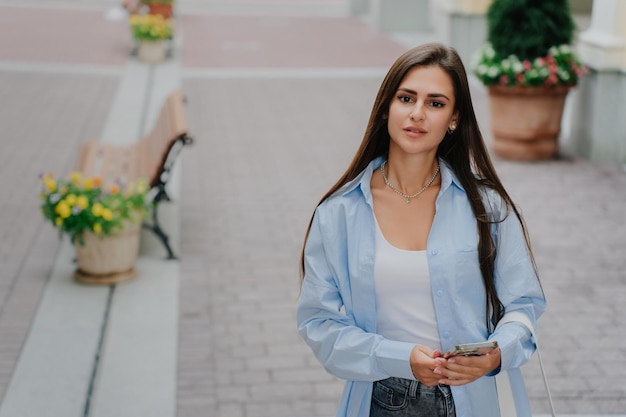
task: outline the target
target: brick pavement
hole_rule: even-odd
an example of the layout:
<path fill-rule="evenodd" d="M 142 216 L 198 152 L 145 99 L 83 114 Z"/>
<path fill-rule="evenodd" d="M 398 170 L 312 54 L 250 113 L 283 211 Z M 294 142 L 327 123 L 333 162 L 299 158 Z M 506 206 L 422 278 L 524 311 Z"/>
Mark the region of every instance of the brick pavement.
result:
<path fill-rule="evenodd" d="M 180 282 L 178 416 L 295 417 L 333 415 L 342 383 L 324 372 L 295 333 L 295 304 L 298 290 L 297 261 L 305 227 L 317 199 L 345 169 L 359 141 L 381 76 L 332 76 L 332 69 L 365 66 L 378 70 L 404 47 L 383 36 L 368 34 L 386 47 L 366 58 L 329 55 L 320 47 L 308 49 L 308 56 L 295 63 L 285 58 L 272 33 L 279 23 L 298 33 L 291 20 L 253 18 L 258 32 L 248 31 L 248 38 L 219 38 L 211 56 L 188 39 L 202 40 L 208 29 L 194 23 L 195 19 L 214 19 L 206 16 L 183 15 L 183 89 L 189 100 L 189 121 L 197 143 L 183 155 L 182 254 Z M 524 164 L 495 160 L 504 182 L 526 216 L 550 307 L 540 324 L 544 356 L 559 413 L 616 414 L 626 411 L 626 351 L 620 343 L 625 332 L 623 299 L 626 291 L 625 173 L 618 167 L 565 158 L 555 161 Z M 0 71 L 0 89 L 3 99 L 0 168 L 11 181 L 0 182 L 0 192 L 12 198 L 2 200 L 0 306 L 0 390 L 8 380 L 50 270 L 57 246 L 54 232 L 40 220 L 32 199 L 41 165 L 62 173 L 75 160 L 69 149 L 100 132 L 117 80 L 115 73 L 105 76 L 89 73 L 77 77 L 5 70 Z M 525 368 L 534 411 L 547 412 L 535 361 Z M 294 69 L 304 63 L 319 69 L 305 76 L 273 77 L 259 68 L 274 63 Z M 201 72 L 217 62 L 224 68 L 245 67 L 250 71 L 238 78 Z M 486 135 L 488 122 L 484 90 L 474 87 L 476 108 Z M 270 47 L 275 59 L 266 62 L 262 56 L 245 63 L 246 47 Z M 327 24 L 363 34 L 367 30 L 348 18 L 342 27 L 335 19 Z M 345 38 L 316 32 L 313 24 L 306 36 L 331 42 Z M 365 50 L 372 38 L 354 36 L 354 49 Z M 28 57 L 0 57 L 0 62 L 31 61 Z M 239 56 L 228 55 L 227 45 L 240 47 Z M 78 114 L 79 125 L 66 122 L 69 114 Z M 116 54 L 108 52 L 110 59 L 105 65 L 117 66 Z M 236 33 L 222 31 L 210 33 L 214 36 Z"/>
<path fill-rule="evenodd" d="M 363 67 L 390 66 L 398 55 L 406 49 L 386 36 L 382 36 L 357 18 L 291 17 L 269 16 L 249 16 L 210 14 L 182 15 L 182 28 L 184 43 L 181 53 L 184 67 L 233 67 L 238 68 L 279 67 L 286 68 Z"/>
<path fill-rule="evenodd" d="M 126 22 L 105 20 L 102 11 L 68 7 L 60 8 L 46 8 L 2 6 L 2 14 L 0 14 L 0 25 L 3 35 L 0 39 L 0 58 L 4 61 L 32 62 L 41 64 L 60 63 L 67 63 L 120 66 L 126 62 L 130 48 Z"/>

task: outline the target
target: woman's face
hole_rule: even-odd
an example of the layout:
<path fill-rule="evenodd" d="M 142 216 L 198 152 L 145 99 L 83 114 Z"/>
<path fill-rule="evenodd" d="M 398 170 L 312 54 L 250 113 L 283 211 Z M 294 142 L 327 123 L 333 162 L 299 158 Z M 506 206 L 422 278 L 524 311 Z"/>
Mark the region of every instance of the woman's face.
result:
<path fill-rule="evenodd" d="M 454 110 L 455 106 L 454 88 L 450 76 L 438 66 L 420 66 L 410 70 L 400 84 L 398 89 L 391 101 L 388 114 L 388 130 L 390 137 L 390 152 L 399 152 L 409 154 L 430 153 L 435 151 L 445 136 L 447 129 L 456 126 L 457 115 Z"/>

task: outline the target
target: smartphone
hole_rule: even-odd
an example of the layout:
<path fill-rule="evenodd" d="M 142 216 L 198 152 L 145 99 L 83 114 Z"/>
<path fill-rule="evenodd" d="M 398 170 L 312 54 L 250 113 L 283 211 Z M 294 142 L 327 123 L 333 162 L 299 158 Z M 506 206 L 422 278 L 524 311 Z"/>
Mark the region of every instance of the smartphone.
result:
<path fill-rule="evenodd" d="M 444 358 L 448 358 L 454 356 L 479 356 L 484 355 L 488 353 L 492 350 L 498 347 L 497 341 L 493 340 L 494 341 L 489 341 L 456 345 L 454 349 L 446 352 L 444 355 Z"/>

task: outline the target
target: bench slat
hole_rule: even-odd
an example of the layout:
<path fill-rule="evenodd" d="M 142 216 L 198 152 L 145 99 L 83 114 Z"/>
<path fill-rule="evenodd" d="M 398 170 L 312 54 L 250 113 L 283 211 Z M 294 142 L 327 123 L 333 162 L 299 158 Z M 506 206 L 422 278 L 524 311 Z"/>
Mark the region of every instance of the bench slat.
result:
<path fill-rule="evenodd" d="M 153 126 L 149 133 L 136 143 L 128 146 L 103 144 L 96 140 L 85 143 L 80 152 L 76 168 L 86 176 L 100 176 L 103 183 L 108 186 L 117 180 L 124 182 L 134 181 L 142 177 L 146 178 L 151 186 L 155 186 L 167 160 L 167 156 L 176 140 L 188 134 L 184 106 L 184 99 L 182 93 L 178 90 L 173 92 L 167 97 Z"/>
<path fill-rule="evenodd" d="M 126 170 L 127 172 L 128 180 L 132 182 L 137 180 L 141 177 L 140 168 L 140 162 L 139 160 L 140 156 L 139 147 L 137 143 L 135 143 L 128 148 L 126 157 L 127 161 L 126 160 L 127 166 Z"/>
<path fill-rule="evenodd" d="M 150 164 L 151 168 L 149 177 L 152 185 L 155 185 L 161 172 L 162 172 L 169 152 L 177 139 L 187 134 L 186 120 L 184 114 L 184 102 L 182 93 L 179 90 L 169 95 L 162 109 L 157 123 L 149 136 L 150 145 L 151 149 L 166 149 L 166 152 L 148 152 L 150 160 Z"/>
<path fill-rule="evenodd" d="M 77 171 L 82 173 L 87 176 L 94 176 L 96 171 L 96 161 L 99 155 L 100 148 L 100 144 L 98 140 L 92 140 L 83 144 L 80 151 L 79 156 L 76 167 Z"/>
<path fill-rule="evenodd" d="M 185 107 L 183 95 L 180 91 L 175 91 L 171 96 L 168 102 L 171 114 L 171 131 L 175 137 L 179 137 L 183 136 L 187 134 L 187 123 L 184 108 Z"/>
<path fill-rule="evenodd" d="M 115 161 L 113 157 L 113 153 L 114 149 L 112 145 L 105 144 L 101 146 L 101 156 L 102 154 L 100 174 L 102 182 L 105 186 L 115 180 L 116 171 L 114 165 L 115 165 Z M 113 178 L 110 177 L 113 176 Z"/>

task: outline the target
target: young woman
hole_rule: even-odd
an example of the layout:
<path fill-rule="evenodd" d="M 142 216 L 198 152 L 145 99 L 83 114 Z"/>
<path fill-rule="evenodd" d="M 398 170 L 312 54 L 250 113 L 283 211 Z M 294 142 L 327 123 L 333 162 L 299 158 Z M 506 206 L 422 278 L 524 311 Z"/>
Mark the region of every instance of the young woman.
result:
<path fill-rule="evenodd" d="M 443 416 L 500 417 L 494 374 L 508 370 L 519 416 L 531 415 L 519 369 L 536 350 L 528 329 L 516 321 L 495 327 L 506 311 L 523 312 L 533 324 L 546 307 L 522 218 L 501 183 L 491 163 L 475 117 L 464 67 L 455 49 L 437 44 L 426 44 L 404 53 L 391 67 L 378 92 L 363 141 L 347 171 L 320 201 L 309 226 L 302 257 L 303 279 L 297 314 L 299 332 L 328 372 L 347 381 L 337 416 Z M 481 356 L 444 358 L 443 353 L 459 344 L 495 340 L 500 346 Z"/>

